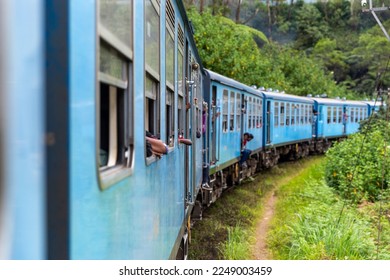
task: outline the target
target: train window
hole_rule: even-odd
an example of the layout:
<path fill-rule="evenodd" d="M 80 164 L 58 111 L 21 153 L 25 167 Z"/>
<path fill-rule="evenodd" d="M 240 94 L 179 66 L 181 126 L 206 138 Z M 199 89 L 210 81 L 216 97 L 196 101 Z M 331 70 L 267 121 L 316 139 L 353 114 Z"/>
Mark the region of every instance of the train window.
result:
<path fill-rule="evenodd" d="M 99 20 L 98 24 L 99 40 L 98 50 L 99 56 L 99 68 L 98 78 L 99 82 L 97 98 L 98 109 L 98 124 L 99 170 L 102 175 L 101 180 L 102 184 L 101 187 L 104 188 L 130 174 L 130 169 L 124 168 L 131 166 L 133 139 L 133 122 L 132 101 L 132 61 L 133 57 L 132 46 L 132 26 L 133 22 L 132 15 L 132 9 L 133 1 L 125 1 L 121 3 L 105 0 L 99 1 Z"/>
<path fill-rule="evenodd" d="M 167 88 L 166 93 L 166 142 L 170 148 L 174 146 L 174 92 Z"/>
<path fill-rule="evenodd" d="M 159 92 L 158 83 L 150 77 L 148 76 L 146 77 L 145 94 L 145 129 L 154 135 L 158 137 L 160 136 L 160 123 L 159 125 L 160 117 L 160 110 L 158 104 L 159 104 L 160 96 Z"/>
<path fill-rule="evenodd" d="M 350 108 L 350 122 L 354 122 L 354 108 Z"/>
<path fill-rule="evenodd" d="M 183 56 L 184 48 L 184 33 L 182 28 L 180 24 L 178 24 L 178 40 L 177 49 L 178 47 L 177 56 L 177 78 L 178 100 L 178 114 L 177 112 L 178 117 L 177 119 L 178 131 L 179 137 L 184 137 L 184 124 L 183 122 L 184 118 L 183 114 L 184 102 L 183 83 L 184 85 L 183 78 L 183 71 L 184 63 L 183 65 L 184 55 Z"/>
<path fill-rule="evenodd" d="M 241 129 L 241 94 L 237 93 L 236 98 L 236 125 L 237 131 L 240 131 Z"/>
<path fill-rule="evenodd" d="M 144 1 L 145 5 L 145 32 L 144 36 L 145 56 L 145 113 L 145 130 L 156 136 L 159 140 L 161 136 L 161 123 L 160 125 L 161 117 L 160 106 L 161 102 L 160 87 L 160 6 L 159 1 L 153 0 Z M 145 157 L 147 157 L 147 152 L 145 148 Z"/>
<path fill-rule="evenodd" d="M 234 131 L 234 123 L 235 107 L 235 94 L 234 92 L 230 92 L 230 107 L 229 105 L 230 110 L 230 114 L 229 127 L 230 131 Z"/>
<path fill-rule="evenodd" d="M 296 106 L 293 104 L 291 104 L 291 112 L 290 110 L 291 114 L 291 125 L 294 125 L 295 123 L 295 122 Z"/>
<path fill-rule="evenodd" d="M 332 108 L 331 107 L 327 107 L 327 122 L 328 124 L 331 123 L 331 118 Z"/>
<path fill-rule="evenodd" d="M 335 107 L 333 107 L 333 123 L 336 123 L 337 121 L 337 108 Z"/>
<path fill-rule="evenodd" d="M 178 137 L 183 138 L 184 136 L 184 126 L 183 122 L 184 118 L 182 115 L 183 114 L 183 110 L 184 104 L 183 106 L 184 100 L 183 102 L 183 97 L 179 95 L 178 98 Z"/>
<path fill-rule="evenodd" d="M 166 12 L 166 34 L 165 38 L 166 42 L 165 46 L 166 56 L 165 62 L 166 72 L 166 82 L 168 87 L 172 90 L 174 90 L 174 85 L 175 53 L 175 44 L 174 40 L 175 20 L 175 12 L 170 1 L 167 1 Z"/>
<path fill-rule="evenodd" d="M 223 132 L 227 132 L 228 130 L 228 92 L 229 91 L 225 90 L 223 92 L 223 121 L 222 126 Z"/>
<path fill-rule="evenodd" d="M 259 115 L 258 113 L 259 118 L 259 122 L 257 126 L 259 128 L 261 128 L 263 125 L 263 100 L 258 100 L 258 109 Z"/>
<path fill-rule="evenodd" d="M 308 116 L 308 123 L 311 124 L 312 122 L 313 107 L 312 105 L 308 105 L 308 112 L 307 110 Z"/>
<path fill-rule="evenodd" d="M 281 102 L 280 113 L 280 125 L 283 126 L 284 126 L 285 122 L 285 103 L 283 102 Z"/>
<path fill-rule="evenodd" d="M 290 125 L 290 103 L 286 103 L 286 125 Z"/>
<path fill-rule="evenodd" d="M 343 116 L 342 112 L 342 108 L 340 106 L 338 109 L 338 123 L 342 123 L 342 114 Z"/>
<path fill-rule="evenodd" d="M 364 119 L 363 114 L 363 108 L 360 108 L 360 120 L 363 120 Z"/>
<path fill-rule="evenodd" d="M 261 102 L 262 102 L 259 98 L 257 101 L 257 111 L 256 124 L 256 128 L 261 128 L 261 116 L 262 112 L 261 107 Z"/>
<path fill-rule="evenodd" d="M 248 128 L 252 128 L 252 97 L 249 97 L 248 100 L 247 108 L 248 122 Z"/>
<path fill-rule="evenodd" d="M 274 105 L 274 126 L 279 126 L 279 102 L 275 102 Z"/>
<path fill-rule="evenodd" d="M 155 78 L 159 80 L 160 68 L 160 37 L 159 33 L 160 29 L 159 10 L 159 5 L 156 0 L 149 0 L 145 2 L 145 59 L 147 72 Z"/>
<path fill-rule="evenodd" d="M 304 124 L 304 113 L 305 115 L 304 109 L 304 105 L 302 104 L 300 104 L 300 123 L 303 124 Z"/>

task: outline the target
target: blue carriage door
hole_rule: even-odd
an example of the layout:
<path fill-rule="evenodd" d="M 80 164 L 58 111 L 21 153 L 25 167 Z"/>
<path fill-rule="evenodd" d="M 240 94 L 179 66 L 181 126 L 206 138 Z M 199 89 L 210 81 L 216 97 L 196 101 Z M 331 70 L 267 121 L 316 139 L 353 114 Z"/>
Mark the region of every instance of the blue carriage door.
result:
<path fill-rule="evenodd" d="M 346 134 L 347 133 L 346 128 L 347 130 L 348 114 L 348 110 L 346 105 L 344 105 L 342 109 L 343 110 L 342 119 L 343 130 L 343 134 Z"/>
<path fill-rule="evenodd" d="M 266 105 L 266 144 L 272 143 L 271 142 L 271 101 L 267 100 Z"/>
<path fill-rule="evenodd" d="M 210 144 L 211 157 L 210 161 L 211 165 L 213 165 L 218 161 L 216 147 L 217 149 L 217 134 L 219 134 L 219 130 L 217 127 L 218 123 L 217 119 L 219 112 L 217 105 L 217 88 L 214 84 L 212 87 L 212 91 L 211 112 L 211 146 Z"/>

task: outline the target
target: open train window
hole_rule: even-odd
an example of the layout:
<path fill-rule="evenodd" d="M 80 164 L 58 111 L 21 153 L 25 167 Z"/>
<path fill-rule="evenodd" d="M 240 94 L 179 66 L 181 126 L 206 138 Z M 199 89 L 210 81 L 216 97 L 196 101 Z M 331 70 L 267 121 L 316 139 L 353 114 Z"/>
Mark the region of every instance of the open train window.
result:
<path fill-rule="evenodd" d="M 144 33 L 145 59 L 145 113 L 144 117 L 145 123 L 145 130 L 153 135 L 160 140 L 161 134 L 161 117 L 160 106 L 161 102 L 160 87 L 160 1 L 154 0 L 144 0 L 145 10 L 145 29 Z M 154 162 L 155 157 L 147 152 L 145 148 L 145 157 L 147 158 L 147 164 Z M 168 82 L 172 78 L 168 73 Z M 146 138 L 145 140 L 145 146 L 146 148 Z"/>
<path fill-rule="evenodd" d="M 132 83 L 132 66 L 133 54 L 132 27 L 133 23 L 132 15 L 133 1 L 127 1 L 122 3 L 106 0 L 99 1 L 99 19 L 98 28 L 99 38 L 98 43 L 99 63 L 97 103 L 98 137 L 97 136 L 98 156 L 97 154 L 101 185 L 103 189 L 131 174 L 131 169 L 133 153 L 133 115 L 132 104 L 133 100 Z M 119 28 L 125 26 L 128 28 Z"/>

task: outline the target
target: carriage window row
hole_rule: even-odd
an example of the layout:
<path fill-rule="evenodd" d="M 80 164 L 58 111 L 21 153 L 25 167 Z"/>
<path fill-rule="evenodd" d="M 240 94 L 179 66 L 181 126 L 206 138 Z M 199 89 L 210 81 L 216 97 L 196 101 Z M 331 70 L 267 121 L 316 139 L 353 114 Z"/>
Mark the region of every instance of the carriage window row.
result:
<path fill-rule="evenodd" d="M 262 101 L 260 98 L 250 97 L 242 104 L 242 94 L 231 91 L 230 92 L 225 88 L 223 92 L 222 123 L 222 128 L 223 132 L 241 131 L 241 121 L 247 121 L 247 126 L 250 130 L 250 128 L 262 128 Z"/>
<path fill-rule="evenodd" d="M 310 124 L 312 121 L 312 116 L 313 106 L 308 104 L 300 104 L 285 102 L 274 102 L 274 126 L 285 126 L 293 125 Z"/>
<path fill-rule="evenodd" d="M 339 123 L 348 122 L 346 121 L 357 123 L 366 118 L 367 118 L 367 110 L 368 109 L 364 108 L 353 107 L 346 109 L 345 113 L 343 108 L 339 106 L 330 106 L 328 107 L 327 108 L 327 123 Z"/>

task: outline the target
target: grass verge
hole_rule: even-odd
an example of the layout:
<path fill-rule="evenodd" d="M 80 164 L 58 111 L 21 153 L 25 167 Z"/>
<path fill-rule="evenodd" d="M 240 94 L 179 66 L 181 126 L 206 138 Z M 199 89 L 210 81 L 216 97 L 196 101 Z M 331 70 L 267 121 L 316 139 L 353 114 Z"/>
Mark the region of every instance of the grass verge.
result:
<path fill-rule="evenodd" d="M 252 256 L 251 251 L 255 241 L 255 228 L 262 214 L 264 202 L 271 190 L 289 182 L 310 166 L 318 164 L 324 157 L 311 157 L 294 162 L 281 163 L 277 166 L 271 169 L 258 174 L 255 181 L 247 183 L 241 185 L 230 189 L 222 195 L 220 199 L 203 213 L 203 219 L 196 222 L 194 227 L 191 232 L 191 241 L 189 249 L 189 258 L 200 260 L 242 260 L 251 259 Z"/>
<path fill-rule="evenodd" d="M 390 259 L 390 221 L 389 217 L 390 207 L 389 202 L 365 203 L 358 207 L 348 205 L 333 192 L 324 182 L 324 160 L 312 166 L 286 184 L 282 185 L 278 190 L 278 198 L 275 214 L 267 240 L 274 259 L 290 259 L 311 260 L 334 259 L 363 259 L 367 260 L 378 259 Z"/>

